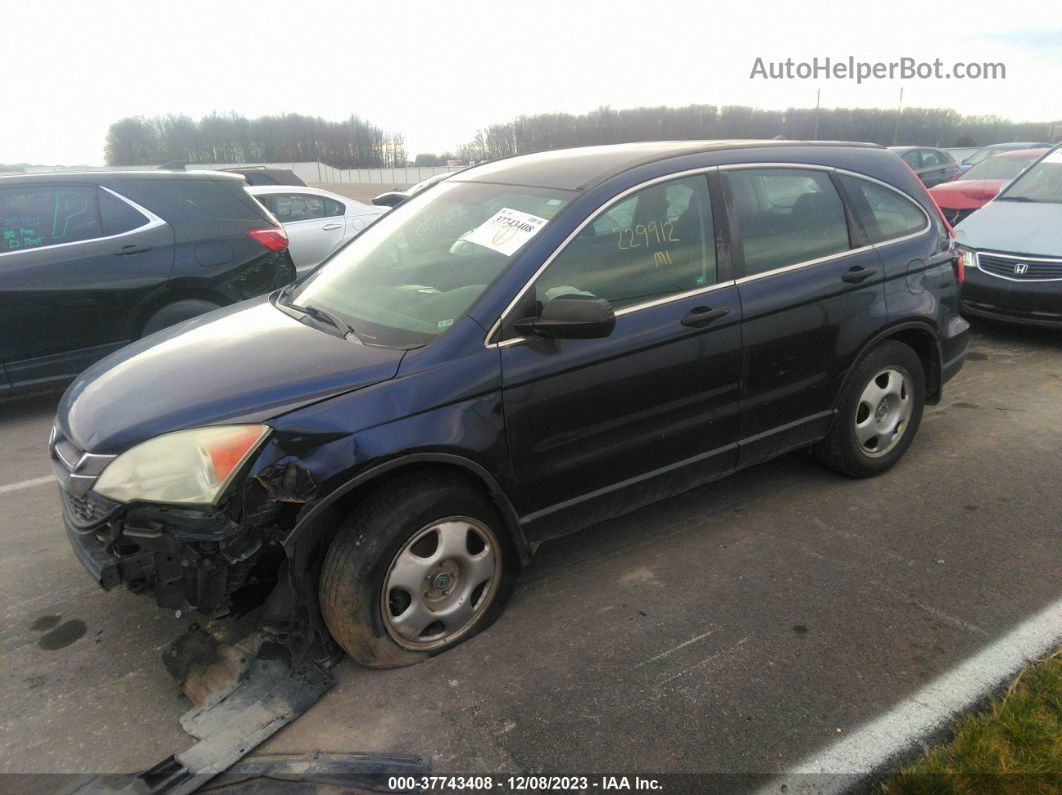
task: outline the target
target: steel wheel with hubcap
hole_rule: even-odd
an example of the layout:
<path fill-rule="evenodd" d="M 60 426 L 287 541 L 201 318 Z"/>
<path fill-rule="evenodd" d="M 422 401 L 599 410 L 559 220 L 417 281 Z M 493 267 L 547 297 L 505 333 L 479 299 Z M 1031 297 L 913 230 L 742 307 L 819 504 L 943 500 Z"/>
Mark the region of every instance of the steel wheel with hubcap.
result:
<path fill-rule="evenodd" d="M 920 423 L 925 401 L 925 373 L 921 359 L 911 347 L 896 340 L 886 340 L 868 352 L 849 374 L 837 400 L 836 416 L 826 436 L 812 448 L 816 459 L 829 468 L 852 477 L 867 477 L 882 473 L 898 461 L 912 442 Z"/>
<path fill-rule="evenodd" d="M 334 639 L 360 664 L 380 668 L 410 665 L 464 641 L 490 625 L 501 612 L 519 570 L 503 519 L 487 494 L 466 479 L 439 470 L 396 478 L 366 496 L 338 529 L 325 557 L 319 588 L 321 612 Z"/>
<path fill-rule="evenodd" d="M 872 378 L 862 393 L 855 415 L 855 436 L 864 454 L 876 458 L 884 455 L 894 448 L 905 432 L 913 407 L 913 388 L 910 377 L 905 373 L 893 368 L 886 368 Z"/>
<path fill-rule="evenodd" d="M 485 524 L 471 517 L 459 516 L 432 523 L 418 531 L 402 548 L 392 561 L 384 581 L 381 603 L 384 622 L 391 637 L 403 648 L 414 650 L 428 650 L 456 641 L 470 628 L 490 604 L 501 576 L 501 557 L 494 534 Z"/>

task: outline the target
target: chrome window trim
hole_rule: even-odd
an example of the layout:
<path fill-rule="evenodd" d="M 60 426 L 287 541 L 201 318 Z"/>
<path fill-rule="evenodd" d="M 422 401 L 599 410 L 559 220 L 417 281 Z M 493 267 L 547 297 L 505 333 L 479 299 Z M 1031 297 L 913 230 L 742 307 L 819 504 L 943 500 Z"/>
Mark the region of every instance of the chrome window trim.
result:
<path fill-rule="evenodd" d="M 557 246 L 525 283 L 491 326 L 484 338 L 484 345 L 488 348 L 499 348 L 525 341 L 525 337 L 519 337 L 491 342 L 506 318 L 544 271 L 581 231 L 617 203 L 633 193 L 659 183 L 668 182 L 687 177 L 710 173 L 718 170 L 719 166 L 705 166 L 669 174 L 644 181 L 625 190 L 613 197 L 585 219 Z M 733 281 L 656 299 L 627 307 L 615 312 L 618 316 L 665 303 L 714 288 L 733 284 Z"/>
<path fill-rule="evenodd" d="M 1012 260 L 1016 262 L 1042 262 L 1058 264 L 1062 267 L 1062 258 L 1032 257 L 1023 257 L 1016 255 L 999 253 L 991 251 L 979 251 L 965 247 L 973 253 L 977 269 L 986 275 L 992 277 L 1017 283 L 1031 283 L 1058 282 L 1062 281 L 1062 276 L 1056 277 L 1038 278 L 1034 277 L 1016 278 L 990 272 L 984 269 L 981 265 L 980 257 L 981 253 L 994 257 Z"/>
<path fill-rule="evenodd" d="M 548 266 L 586 226 L 618 202 L 632 193 L 658 183 L 711 172 L 756 168 L 775 168 L 832 172 L 867 181 L 892 191 L 919 210 L 926 224 L 918 231 L 899 237 L 846 250 L 819 258 L 800 262 L 763 272 L 623 308 L 615 313 L 617 317 L 723 287 L 738 285 L 806 267 L 811 267 L 851 255 L 877 249 L 916 238 L 924 234 L 932 228 L 932 218 L 924 207 L 904 191 L 877 178 L 851 170 L 818 164 L 785 162 L 756 162 L 717 165 L 687 170 L 651 179 L 633 186 L 614 197 L 585 220 L 566 238 L 557 247 L 522 287 L 489 329 L 484 339 L 485 348 L 499 348 L 523 342 L 527 339 L 520 337 L 494 342 L 490 341 L 499 330 L 507 316 Z"/>
<path fill-rule="evenodd" d="M 919 230 L 903 236 L 869 244 L 873 247 L 880 247 L 908 240 L 924 234 L 932 228 L 932 219 L 928 211 L 918 202 L 904 191 L 877 178 L 844 169 L 834 169 L 837 173 L 874 183 L 897 194 L 920 211 L 927 224 Z"/>
<path fill-rule="evenodd" d="M 738 285 L 800 269 L 811 267 L 862 252 L 873 250 L 875 245 L 871 244 L 857 248 L 852 248 L 812 260 L 804 261 L 762 272 L 742 277 L 736 280 Z"/>
<path fill-rule="evenodd" d="M 814 164 L 786 163 L 744 163 L 720 166 L 721 171 L 751 168 L 774 168 L 827 171 L 871 182 L 896 193 L 920 211 L 926 223 L 920 230 L 899 237 L 844 250 L 833 254 L 811 260 L 802 261 L 760 273 L 744 276 L 736 280 L 738 285 L 767 277 L 807 267 L 811 267 L 854 254 L 876 249 L 913 239 L 924 234 L 932 228 L 932 220 L 925 208 L 903 191 L 883 181 L 867 175 L 845 169 Z"/>
<path fill-rule="evenodd" d="M 61 243 L 56 243 L 30 248 L 4 251 L 0 251 L 0 257 L 13 256 L 44 250 L 50 250 L 110 240 L 116 240 L 132 234 L 161 226 L 167 224 L 163 219 L 135 202 L 116 192 L 104 186 L 90 183 L 85 183 L 96 189 L 105 191 L 133 208 L 148 218 L 147 222 L 137 227 L 117 234 Z M 56 188 L 46 188 L 52 191 Z"/>

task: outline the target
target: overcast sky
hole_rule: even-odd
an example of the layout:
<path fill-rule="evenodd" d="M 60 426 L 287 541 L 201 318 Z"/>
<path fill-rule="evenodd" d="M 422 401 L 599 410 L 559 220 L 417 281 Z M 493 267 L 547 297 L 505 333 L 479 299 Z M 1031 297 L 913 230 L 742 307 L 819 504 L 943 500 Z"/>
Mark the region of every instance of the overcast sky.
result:
<path fill-rule="evenodd" d="M 119 2 L 112 0 L 6 2 L 3 14 L 3 113 L 0 117 L 0 162 L 101 165 L 108 124 L 124 116 L 184 113 L 196 119 L 215 110 L 250 116 L 295 112 L 341 121 L 353 112 L 387 130 L 404 133 L 409 154 L 457 148 L 481 127 L 526 113 L 697 103 L 751 105 L 765 108 L 812 107 L 821 88 L 823 106 L 896 107 L 901 80 L 750 80 L 753 62 L 823 58 L 892 61 L 906 56 L 925 61 L 1000 61 L 1006 65 L 1006 80 L 903 80 L 904 105 L 951 107 L 965 113 L 992 113 L 1019 120 L 1062 120 L 1062 5 L 1040 2 L 830 2 L 746 0 L 740 3 L 608 0 L 604 2 L 537 0 L 437 0 L 430 2 L 339 0 L 286 1 L 194 0 Z"/>

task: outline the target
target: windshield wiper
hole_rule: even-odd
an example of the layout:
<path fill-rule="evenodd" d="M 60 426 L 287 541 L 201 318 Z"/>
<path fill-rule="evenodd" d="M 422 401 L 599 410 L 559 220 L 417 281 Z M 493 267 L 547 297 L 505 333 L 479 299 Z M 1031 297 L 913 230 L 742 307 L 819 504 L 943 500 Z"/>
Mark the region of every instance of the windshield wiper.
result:
<path fill-rule="evenodd" d="M 1025 196 L 1011 196 L 1006 195 L 997 197 L 997 201 L 1007 201 L 1022 202 L 1039 203 L 1039 200 Z"/>
<path fill-rule="evenodd" d="M 341 337 L 352 336 L 357 342 L 364 344 L 362 339 L 353 328 L 330 313 L 315 306 L 303 305 L 277 300 L 284 307 L 299 312 L 336 329 Z M 279 300 L 284 297 L 284 291 L 278 296 Z"/>

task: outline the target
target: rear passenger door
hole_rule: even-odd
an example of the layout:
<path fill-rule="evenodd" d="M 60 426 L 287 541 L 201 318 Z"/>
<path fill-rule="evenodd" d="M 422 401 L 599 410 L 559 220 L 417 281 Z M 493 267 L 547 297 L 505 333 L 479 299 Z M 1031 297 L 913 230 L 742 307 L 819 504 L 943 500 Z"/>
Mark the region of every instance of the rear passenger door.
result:
<path fill-rule="evenodd" d="M 109 190 L 89 184 L 57 184 L 51 182 L 0 189 L 0 305 L 0 347 L 12 385 L 72 377 L 93 362 L 128 341 L 134 306 L 157 284 L 168 277 L 172 261 L 173 231 L 160 219 Z"/>
<path fill-rule="evenodd" d="M 858 350 L 886 319 L 883 276 L 877 255 L 846 206 L 832 170 L 793 165 L 761 167 L 730 167 L 723 170 L 731 216 L 735 269 L 742 308 L 744 358 L 739 462 L 744 466 L 814 441 L 825 433 L 840 386 Z"/>

